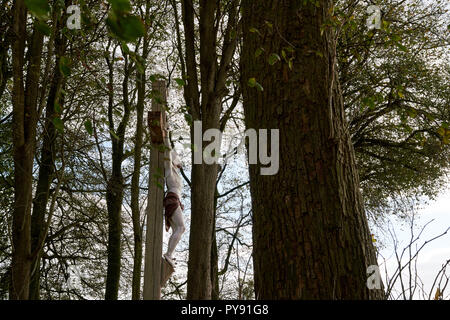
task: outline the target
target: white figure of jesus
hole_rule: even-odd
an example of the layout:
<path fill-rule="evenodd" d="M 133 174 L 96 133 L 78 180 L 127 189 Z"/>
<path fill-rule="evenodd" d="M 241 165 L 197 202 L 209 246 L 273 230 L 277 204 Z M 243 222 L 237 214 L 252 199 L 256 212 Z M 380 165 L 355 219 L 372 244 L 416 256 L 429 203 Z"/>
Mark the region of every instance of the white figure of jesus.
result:
<path fill-rule="evenodd" d="M 172 227 L 172 233 L 169 240 L 167 251 L 164 255 L 165 260 L 174 267 L 174 261 L 173 254 L 177 245 L 180 240 L 182 235 L 185 231 L 184 221 L 182 211 L 184 208 L 181 202 L 182 183 L 182 179 L 178 170 L 181 168 L 181 162 L 175 150 L 170 148 L 167 135 L 166 134 L 165 145 L 171 151 L 166 151 L 166 158 L 164 162 L 165 178 L 167 189 L 163 204 L 165 209 L 165 227 L 167 232 Z"/>

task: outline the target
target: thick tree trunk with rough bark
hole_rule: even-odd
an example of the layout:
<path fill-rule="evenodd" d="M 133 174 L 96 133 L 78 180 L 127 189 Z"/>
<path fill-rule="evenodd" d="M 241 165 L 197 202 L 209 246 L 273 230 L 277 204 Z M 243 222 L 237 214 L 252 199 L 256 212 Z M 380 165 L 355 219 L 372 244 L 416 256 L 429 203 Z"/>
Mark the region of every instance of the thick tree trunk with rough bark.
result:
<path fill-rule="evenodd" d="M 279 151 L 280 161 L 278 174 L 271 176 L 260 175 L 260 165 L 250 165 L 250 173 L 253 213 L 253 228 L 255 291 L 257 299 L 359 299 L 382 298 L 381 290 L 368 290 L 366 268 L 377 264 L 368 226 L 363 209 L 353 148 L 350 140 L 344 113 L 341 94 L 336 75 L 334 28 L 321 29 L 330 16 L 332 1 L 323 0 L 312 2 L 288 0 L 264 1 L 243 0 L 243 47 L 241 61 L 246 128 L 280 129 Z M 272 66 L 268 63 L 273 52 L 282 57 L 282 49 L 286 53 L 287 61 L 282 58 Z M 263 87 L 263 91 L 248 85 L 249 78 L 255 78 Z M 258 48 L 263 48 L 264 52 L 255 58 Z M 253 27 L 259 32 L 249 32 Z M 293 57 L 291 69 L 288 62 Z"/>

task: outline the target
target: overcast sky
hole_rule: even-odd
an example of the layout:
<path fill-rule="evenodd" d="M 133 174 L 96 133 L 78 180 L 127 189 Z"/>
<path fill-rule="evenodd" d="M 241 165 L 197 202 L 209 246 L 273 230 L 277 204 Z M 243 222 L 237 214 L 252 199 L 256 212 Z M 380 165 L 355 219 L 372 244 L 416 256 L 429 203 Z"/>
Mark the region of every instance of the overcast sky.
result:
<path fill-rule="evenodd" d="M 442 233 L 450 226 L 450 183 L 442 194 L 434 201 L 430 201 L 430 203 L 420 210 L 417 219 L 416 233 L 418 233 L 425 224 L 434 219 L 426 228 L 417 243 L 419 248 L 426 240 L 429 240 Z M 418 274 L 424 283 L 425 291 L 428 293 L 434 280 L 435 276 L 442 266 L 450 257 L 450 230 L 446 235 L 427 244 L 418 256 L 417 266 Z M 394 229 L 399 241 L 399 247 L 401 251 L 410 241 L 410 231 L 406 225 L 392 219 Z M 394 255 L 393 244 L 379 251 L 387 260 L 387 265 L 390 275 L 395 270 L 397 261 Z M 382 261 L 379 259 L 381 273 L 384 282 L 385 277 L 383 265 L 381 265 Z M 450 283 L 445 292 L 444 297 L 450 298 Z M 450 277 L 450 265 L 446 275 Z M 420 296 L 415 296 L 415 300 L 421 298 Z M 433 290 L 433 298 L 436 290 Z M 406 269 L 403 275 L 406 275 Z"/>

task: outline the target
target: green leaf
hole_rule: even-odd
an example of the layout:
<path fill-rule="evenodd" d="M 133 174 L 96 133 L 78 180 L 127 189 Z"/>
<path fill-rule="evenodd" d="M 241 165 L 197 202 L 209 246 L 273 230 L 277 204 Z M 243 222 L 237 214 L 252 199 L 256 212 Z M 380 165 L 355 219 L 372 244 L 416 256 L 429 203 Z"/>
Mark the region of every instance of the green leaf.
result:
<path fill-rule="evenodd" d="M 259 91 L 263 91 L 263 87 L 257 82 L 255 78 L 250 78 L 248 81 L 248 85 L 251 87 L 256 87 Z"/>
<path fill-rule="evenodd" d="M 41 32 L 43 34 L 47 36 L 50 36 L 51 32 L 51 28 L 44 22 L 40 21 L 38 21 L 36 25 L 37 30 Z"/>
<path fill-rule="evenodd" d="M 417 110 L 413 108 L 411 108 L 407 110 L 408 115 L 412 118 L 416 118 L 417 116 Z"/>
<path fill-rule="evenodd" d="M 127 44 L 123 42 L 121 45 L 123 53 L 126 54 L 130 54 L 130 50 Z"/>
<path fill-rule="evenodd" d="M 186 122 L 190 125 L 192 124 L 193 120 L 192 116 L 188 113 L 185 113 L 184 115 Z"/>
<path fill-rule="evenodd" d="M 48 18 L 48 14 L 50 10 L 50 8 L 49 4 L 47 0 L 24 0 L 25 4 L 30 12 L 35 16 L 40 19 L 43 19 Z"/>
<path fill-rule="evenodd" d="M 123 18 L 121 22 L 122 26 L 123 26 L 122 31 L 122 35 L 124 39 L 124 40 L 132 42 L 133 41 L 140 37 L 144 36 L 145 32 L 145 28 L 143 23 L 138 17 L 134 16 L 128 16 L 124 18 Z"/>
<path fill-rule="evenodd" d="M 248 30 L 252 33 L 256 33 L 261 36 L 261 34 L 259 30 L 253 27 L 252 27 Z"/>
<path fill-rule="evenodd" d="M 374 97 L 365 97 L 362 99 L 362 103 L 364 106 L 368 106 L 370 110 L 373 110 L 375 107 L 375 102 L 373 98 Z"/>
<path fill-rule="evenodd" d="M 60 114 L 62 111 L 62 109 L 59 103 L 57 102 L 55 102 L 54 105 L 54 110 L 55 112 Z"/>
<path fill-rule="evenodd" d="M 110 129 L 109 131 L 111 136 L 113 136 L 111 137 L 117 140 L 121 140 L 120 139 L 113 130 Z"/>
<path fill-rule="evenodd" d="M 92 135 L 93 133 L 93 129 L 92 122 L 90 120 L 86 120 L 84 123 L 85 128 L 89 135 Z"/>
<path fill-rule="evenodd" d="M 177 84 L 181 87 L 185 86 L 185 81 L 183 79 L 179 78 L 175 78 L 174 80 L 175 80 Z"/>
<path fill-rule="evenodd" d="M 111 31 L 117 38 L 126 42 L 134 42 L 137 38 L 142 37 L 145 33 L 145 28 L 143 22 L 138 17 L 131 15 L 118 16 L 115 14 L 110 12 L 106 22 Z"/>
<path fill-rule="evenodd" d="M 114 115 L 118 117 L 121 117 L 122 115 L 122 111 L 121 109 L 117 110 L 119 109 L 115 109 L 113 112 Z"/>
<path fill-rule="evenodd" d="M 129 1 L 130 0 L 108 0 L 108 1 L 111 5 L 113 10 L 119 12 L 124 12 L 124 13 L 132 11 L 131 10 L 131 5 Z"/>
<path fill-rule="evenodd" d="M 288 65 L 289 69 L 292 70 L 293 68 L 293 58 L 291 58 L 290 60 L 289 58 Z"/>
<path fill-rule="evenodd" d="M 64 125 L 62 120 L 60 118 L 56 117 L 54 118 L 53 118 L 52 122 L 56 129 L 62 133 L 63 133 L 64 129 Z"/>
<path fill-rule="evenodd" d="M 255 58 L 259 57 L 264 51 L 264 49 L 262 48 L 258 48 L 255 52 Z"/>
<path fill-rule="evenodd" d="M 69 58 L 62 56 L 59 62 L 59 69 L 61 73 L 64 77 L 66 77 L 70 76 L 71 71 L 70 64 L 71 64 Z"/>
<path fill-rule="evenodd" d="M 434 121 L 435 119 L 435 118 L 432 114 L 428 113 L 425 113 L 426 116 L 429 121 Z"/>
<path fill-rule="evenodd" d="M 290 53 L 294 53 L 295 52 L 294 48 L 293 48 L 289 46 L 290 47 L 285 47 L 285 50 Z"/>
<path fill-rule="evenodd" d="M 282 56 L 285 61 L 287 61 L 286 51 L 283 49 L 281 52 Z"/>
<path fill-rule="evenodd" d="M 273 65 L 279 61 L 281 61 L 281 59 L 279 55 L 275 53 L 272 53 L 270 56 L 268 61 L 270 65 Z"/>
<path fill-rule="evenodd" d="M 400 50 L 404 52 L 408 52 L 408 49 L 402 44 L 398 42 L 395 42 L 395 44 Z"/>

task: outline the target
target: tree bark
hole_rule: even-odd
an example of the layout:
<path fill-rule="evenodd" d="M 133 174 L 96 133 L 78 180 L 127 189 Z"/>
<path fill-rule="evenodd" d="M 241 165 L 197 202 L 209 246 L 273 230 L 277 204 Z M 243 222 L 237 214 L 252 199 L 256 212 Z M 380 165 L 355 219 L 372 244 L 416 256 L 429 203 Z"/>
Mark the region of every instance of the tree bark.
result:
<path fill-rule="evenodd" d="M 147 83 L 146 78 L 145 65 L 142 73 L 137 69 L 136 78 L 136 83 L 138 94 L 138 100 L 136 105 L 137 115 L 137 120 L 135 137 L 134 158 L 134 166 L 131 185 L 131 204 L 134 239 L 134 254 L 133 269 L 132 292 L 132 300 L 139 300 L 141 293 L 141 274 L 143 254 L 143 232 L 141 224 L 141 217 L 139 204 L 141 163 L 142 157 L 142 152 L 144 128 L 144 115 L 146 88 Z M 151 26 L 146 24 L 146 32 L 143 38 L 142 51 L 141 59 L 146 62 L 149 54 L 149 37 L 148 33 Z M 150 0 L 146 0 L 146 8 L 144 21 L 147 21 L 150 15 L 150 11 L 151 5 Z"/>
<path fill-rule="evenodd" d="M 338 80 L 336 74 L 334 28 L 324 27 L 332 11 L 332 1 L 319 0 L 314 3 L 290 0 L 261 1 L 243 0 L 243 43 L 241 63 L 246 128 L 280 130 L 279 153 L 280 161 L 278 174 L 270 176 L 260 175 L 260 165 L 250 165 L 250 184 L 252 197 L 255 291 L 257 299 L 359 299 L 382 298 L 382 290 L 367 290 L 367 266 L 377 264 L 368 226 L 362 203 L 353 148 L 349 137 Z M 272 66 L 267 62 L 272 52 L 281 56 L 284 49 L 288 61 L 280 60 Z M 263 87 L 263 92 L 248 85 L 249 78 L 255 78 Z M 258 48 L 263 48 L 265 52 L 256 58 L 255 53 Z M 255 28 L 259 32 L 250 32 L 250 28 Z M 288 62 L 293 57 L 291 69 Z"/>
<path fill-rule="evenodd" d="M 25 41 L 27 36 L 26 29 L 26 8 L 23 0 L 14 1 L 13 18 L 13 28 L 14 36 L 12 48 L 13 66 L 13 132 L 14 166 L 14 189 L 15 193 L 12 232 L 13 236 L 12 275 L 10 294 L 10 299 L 28 300 L 31 263 L 31 232 L 30 228 L 32 193 L 32 176 L 37 120 L 37 100 L 40 74 L 41 58 L 43 43 L 43 36 L 34 26 L 29 49 L 29 59 L 26 74 L 26 82 L 24 87 L 24 57 Z"/>
<path fill-rule="evenodd" d="M 141 291 L 141 274 L 143 251 L 143 241 L 140 217 L 139 196 L 140 192 L 139 188 L 141 164 L 141 156 L 143 140 L 143 122 L 144 104 L 138 101 L 136 108 L 137 108 L 137 118 L 134 153 L 134 168 L 131 186 L 131 204 L 134 239 L 134 250 L 133 269 L 132 292 L 132 300 L 139 300 Z M 145 95 L 145 84 L 142 88 L 138 87 L 138 95 L 141 96 L 141 90 L 143 95 Z M 143 82 L 146 75 L 141 75 L 137 78 Z"/>
<path fill-rule="evenodd" d="M 31 251 L 38 255 L 34 259 L 31 272 L 30 295 L 30 299 L 35 300 L 39 300 L 39 288 L 40 270 L 41 250 L 37 251 L 44 240 L 41 235 L 45 229 L 45 215 L 47 211 L 47 205 L 50 187 L 53 179 L 54 169 L 55 145 L 56 131 L 52 121 L 56 114 L 54 104 L 58 101 L 57 97 L 61 84 L 62 77 L 59 72 L 59 69 L 55 69 L 46 107 L 46 116 L 43 134 L 43 142 L 41 150 L 41 157 L 38 178 L 35 195 L 33 203 L 33 207 L 31 219 Z"/>
<path fill-rule="evenodd" d="M 217 189 L 217 183 L 216 186 L 214 200 L 214 213 L 212 233 L 211 258 L 210 256 L 211 262 L 211 300 L 219 300 L 219 284 L 218 255 L 218 251 L 216 233 L 216 229 L 217 207 L 217 198 L 218 194 Z"/>
<path fill-rule="evenodd" d="M 108 219 L 108 261 L 106 283 L 105 300 L 117 300 L 120 280 L 121 258 L 121 233 L 122 229 L 121 218 L 121 209 L 123 197 L 123 179 L 121 171 L 119 175 L 116 170 L 113 169 L 113 173 L 108 182 L 107 194 L 106 199 L 107 199 Z"/>
<path fill-rule="evenodd" d="M 47 205 L 50 192 L 50 187 L 53 180 L 54 168 L 56 131 L 52 120 L 59 114 L 55 109 L 56 102 L 62 110 L 63 100 L 60 95 L 60 91 L 63 85 L 64 79 L 58 68 L 60 59 L 64 53 L 66 40 L 59 33 L 63 23 L 60 19 L 57 23 L 55 42 L 55 68 L 53 73 L 51 85 L 47 99 L 46 110 L 45 123 L 43 131 L 43 138 L 38 178 L 33 205 L 31 220 L 31 240 L 32 264 L 30 288 L 30 300 L 39 300 L 40 296 L 40 264 L 42 252 L 42 245 L 45 240 L 43 234 L 46 228 L 45 221 L 45 215 L 47 211 Z"/>
<path fill-rule="evenodd" d="M 217 31 L 216 19 L 221 19 L 219 13 L 220 9 L 217 2 L 200 0 L 199 28 L 200 38 L 199 52 L 200 56 L 200 82 L 198 82 L 195 44 L 194 11 L 191 0 L 182 1 L 183 11 L 183 20 L 185 32 L 185 48 L 187 84 L 185 88 L 185 97 L 192 120 L 202 120 L 202 129 L 201 136 L 207 129 L 220 127 L 220 116 L 222 109 L 222 99 L 226 92 L 226 87 L 225 83 L 228 71 L 237 43 L 237 37 L 232 37 L 232 33 L 237 30 L 237 7 L 238 1 L 232 1 L 227 11 L 228 19 L 222 48 L 220 64 L 218 60 Z M 218 164 L 208 165 L 203 162 L 202 164 L 193 164 L 191 175 L 191 219 L 189 249 L 187 299 L 211 299 L 211 251 L 214 215 L 214 198 Z M 202 142 L 202 149 L 207 146 L 210 142 Z M 191 132 L 192 142 L 194 136 L 192 127 Z M 199 90 L 201 86 L 201 95 Z"/>
<path fill-rule="evenodd" d="M 139 188 L 142 153 L 143 138 L 144 128 L 143 130 L 145 96 L 146 85 L 145 72 L 137 72 L 137 79 L 138 101 L 136 106 L 137 112 L 137 120 L 135 137 L 134 156 L 134 166 L 131 185 L 131 204 L 134 239 L 134 254 L 133 269 L 132 292 L 132 300 L 139 300 L 141 291 L 141 275 L 143 252 L 143 240 L 141 223 L 140 219 L 141 217 L 140 213 L 139 200 L 140 189 Z M 144 50 L 143 57 L 146 59 L 148 42 L 146 38 L 144 40 Z M 147 9 L 149 6 L 147 3 Z"/>
<path fill-rule="evenodd" d="M 211 299 L 211 261 L 210 259 L 213 227 L 214 207 L 214 198 L 215 182 L 217 175 L 217 165 L 210 165 L 202 164 L 200 165 L 194 165 L 192 171 L 192 190 L 191 223 L 189 247 L 188 280 L 188 286 L 187 299 Z"/>
<path fill-rule="evenodd" d="M 112 93 L 113 83 L 113 71 L 112 62 L 108 57 L 107 61 L 110 69 L 109 78 L 109 82 L 111 90 L 109 99 L 108 112 L 109 123 L 112 143 L 112 172 L 108 181 L 106 194 L 108 217 L 108 261 L 106 283 L 105 300 L 117 300 L 120 281 L 121 257 L 121 234 L 122 230 L 121 213 L 124 189 L 124 184 L 122 172 L 122 165 L 124 152 L 125 132 L 129 120 L 131 108 L 128 98 L 128 81 L 130 73 L 130 66 L 128 62 L 128 57 L 125 56 L 124 78 L 122 84 L 124 112 L 116 131 L 115 131 L 113 117 L 113 97 Z M 117 132 L 115 136 L 112 132 Z"/>

